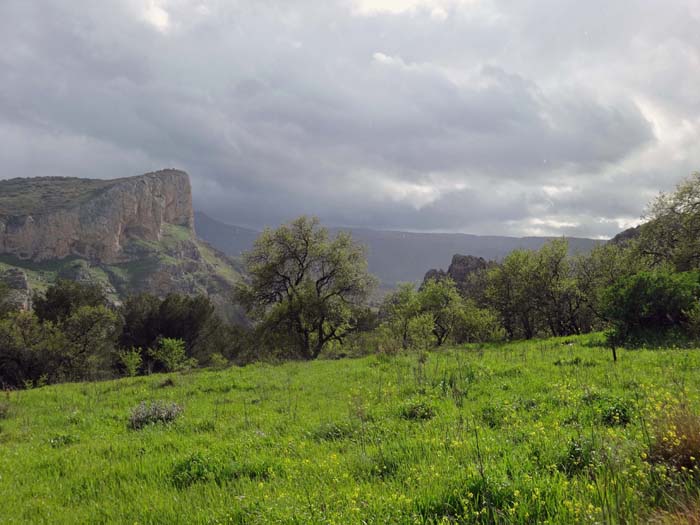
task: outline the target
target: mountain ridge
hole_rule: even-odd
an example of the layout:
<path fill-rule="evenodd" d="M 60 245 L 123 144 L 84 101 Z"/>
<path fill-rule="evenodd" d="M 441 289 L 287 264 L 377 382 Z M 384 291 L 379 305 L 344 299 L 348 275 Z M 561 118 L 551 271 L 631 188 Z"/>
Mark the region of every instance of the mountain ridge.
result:
<path fill-rule="evenodd" d="M 378 276 L 383 286 L 392 287 L 401 282 L 421 282 L 429 268 L 441 268 L 452 259 L 455 254 L 469 255 L 490 260 L 499 260 L 515 249 L 538 249 L 548 241 L 559 237 L 537 237 L 483 236 L 472 234 L 450 233 L 421 233 L 392 230 L 375 230 L 367 228 L 350 228 L 336 227 L 328 229 L 332 235 L 340 231 L 349 231 L 354 239 L 367 247 L 368 264 L 370 272 Z M 198 235 L 202 238 L 227 254 L 237 256 L 250 248 L 258 232 L 249 228 L 244 228 L 213 219 L 200 211 L 195 211 Z M 603 241 L 574 237 L 569 239 L 571 253 L 584 253 Z M 206 217 L 205 222 L 200 217 Z"/>

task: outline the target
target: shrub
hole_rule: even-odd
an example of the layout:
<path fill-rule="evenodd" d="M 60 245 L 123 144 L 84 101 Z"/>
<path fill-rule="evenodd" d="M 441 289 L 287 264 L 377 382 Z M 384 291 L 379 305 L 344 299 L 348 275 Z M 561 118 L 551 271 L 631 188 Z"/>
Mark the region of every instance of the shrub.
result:
<path fill-rule="evenodd" d="M 433 346 L 435 341 L 435 337 L 433 333 L 434 327 L 434 323 L 433 316 L 429 313 L 424 313 L 410 319 L 408 323 L 408 338 L 410 347 L 417 350 L 426 350 Z"/>
<path fill-rule="evenodd" d="M 500 427 L 503 424 L 504 416 L 503 412 L 495 407 L 491 406 L 487 406 L 482 409 L 481 413 L 481 417 L 484 423 L 489 427 L 493 429 Z"/>
<path fill-rule="evenodd" d="M 138 430 L 150 424 L 161 423 L 169 423 L 175 420 L 184 410 L 176 403 L 168 403 L 161 401 L 154 401 L 149 404 L 144 401 L 132 410 L 129 420 L 129 424 L 132 429 Z"/>
<path fill-rule="evenodd" d="M 132 377 L 136 376 L 138 373 L 143 361 L 141 354 L 142 350 L 134 347 L 128 350 L 125 350 L 119 353 L 119 361 L 123 368 L 127 376 Z"/>
<path fill-rule="evenodd" d="M 223 369 L 227 367 L 229 363 L 227 359 L 220 353 L 213 353 L 209 359 L 209 364 L 212 368 L 219 369 Z"/>
<path fill-rule="evenodd" d="M 172 483 L 178 488 L 185 488 L 195 483 L 215 481 L 219 475 L 221 470 L 220 464 L 198 452 L 196 452 L 184 460 L 176 464 L 173 469 L 171 476 Z"/>
<path fill-rule="evenodd" d="M 157 363 L 161 364 L 166 372 L 170 372 L 182 370 L 196 365 L 196 361 L 192 359 L 188 359 L 186 353 L 185 343 L 182 339 L 168 338 L 164 338 L 159 341 L 157 348 L 148 350 L 149 356 L 153 358 Z"/>
<path fill-rule="evenodd" d="M 349 438 L 355 435 L 357 431 L 357 426 L 349 422 L 330 422 L 330 421 L 321 424 L 309 434 L 318 441 L 336 441 Z"/>
<path fill-rule="evenodd" d="M 676 273 L 666 270 L 659 270 L 638 273 L 621 279 L 603 293 L 603 315 L 612 322 L 613 328 L 609 337 L 611 343 L 623 343 L 638 340 L 674 328 L 687 329 L 686 324 L 700 293 L 700 275 L 696 272 L 684 272 Z"/>
<path fill-rule="evenodd" d="M 78 441 L 78 439 L 76 436 L 68 434 L 57 434 L 49 440 L 49 445 L 53 448 L 60 448 L 74 443 Z"/>
<path fill-rule="evenodd" d="M 665 465 L 678 470 L 692 470 L 700 465 L 700 416 L 693 414 L 686 410 L 676 412 L 662 422 L 650 447 L 650 452 L 648 458 L 650 462 Z"/>
<path fill-rule="evenodd" d="M 432 419 L 435 415 L 435 411 L 433 407 L 425 401 L 421 400 L 412 400 L 402 406 L 400 412 L 401 417 L 408 420 L 417 420 L 419 421 Z"/>
<path fill-rule="evenodd" d="M 603 409 L 601 416 L 602 423 L 608 426 L 626 426 L 631 420 L 630 409 L 624 401 L 618 400 Z"/>
<path fill-rule="evenodd" d="M 567 452 L 559 462 L 559 469 L 570 477 L 575 475 L 583 471 L 587 471 L 593 469 L 599 463 L 598 453 L 595 448 L 592 441 L 588 440 L 572 439 L 569 444 Z"/>

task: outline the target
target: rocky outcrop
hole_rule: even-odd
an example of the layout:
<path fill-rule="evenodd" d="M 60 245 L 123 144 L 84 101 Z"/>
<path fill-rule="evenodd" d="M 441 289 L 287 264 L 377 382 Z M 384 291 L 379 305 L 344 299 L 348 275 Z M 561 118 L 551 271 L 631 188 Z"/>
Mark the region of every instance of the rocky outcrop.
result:
<path fill-rule="evenodd" d="M 66 186 L 74 183 L 76 190 L 69 195 L 78 194 L 79 198 L 67 199 L 64 207 L 52 205 L 51 179 L 39 179 L 50 184 L 39 185 L 36 179 L 27 179 L 27 191 L 40 192 L 31 196 L 32 207 L 26 210 L 0 210 L 0 253 L 10 254 L 22 259 L 37 261 L 75 256 L 104 263 L 118 262 L 124 259 L 123 248 L 131 237 L 151 241 L 160 241 L 165 224 L 184 226 L 194 232 L 194 224 L 189 177 L 184 171 L 164 170 L 139 176 L 107 181 L 85 181 L 81 179 L 61 179 L 61 189 L 67 193 Z M 90 185 L 91 191 L 84 196 L 78 189 Z M 14 178 L 10 183 L 15 187 L 23 180 Z M 0 193 L 4 185 L 0 181 Z"/>
<path fill-rule="evenodd" d="M 461 255 L 457 254 L 453 256 L 450 266 L 447 271 L 432 269 L 427 272 L 424 278 L 424 282 L 433 279 L 437 280 L 448 278 L 453 280 L 462 295 L 476 300 L 481 302 L 485 287 L 485 277 L 486 271 L 496 266 L 496 262 L 487 260 L 481 257 L 476 257 L 468 255 Z"/>
<path fill-rule="evenodd" d="M 10 268 L 0 272 L 0 282 L 6 287 L 8 294 L 6 301 L 14 308 L 28 310 L 31 306 L 31 292 L 28 280 L 25 272 L 17 268 Z"/>
<path fill-rule="evenodd" d="M 227 318 L 238 321 L 242 315 L 231 303 L 233 287 L 240 278 L 240 269 L 237 262 L 196 238 L 189 176 L 183 171 L 165 170 L 134 177 L 111 180 L 67 178 L 37 178 L 0 180 L 0 253 L 4 267 L 12 267 L 19 284 L 19 274 L 25 275 L 27 297 L 32 297 L 28 280 L 39 293 L 58 278 L 100 284 L 111 303 L 118 304 L 131 294 L 146 292 L 162 297 L 171 293 L 207 295 Z"/>

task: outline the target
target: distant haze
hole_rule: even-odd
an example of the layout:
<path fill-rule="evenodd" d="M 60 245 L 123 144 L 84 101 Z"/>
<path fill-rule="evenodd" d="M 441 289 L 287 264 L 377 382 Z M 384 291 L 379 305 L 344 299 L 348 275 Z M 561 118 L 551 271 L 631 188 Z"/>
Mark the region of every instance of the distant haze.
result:
<path fill-rule="evenodd" d="M 380 231 L 368 229 L 347 229 L 356 241 L 364 245 L 367 250 L 369 270 L 379 278 L 383 286 L 392 287 L 401 282 L 420 282 L 429 269 L 447 269 L 454 254 L 472 255 L 490 260 L 500 260 L 516 248 L 539 249 L 549 239 L 541 237 L 518 238 L 499 236 L 480 236 L 456 234 L 417 233 L 393 231 Z M 229 255 L 238 256 L 251 248 L 259 232 L 250 229 L 224 224 L 198 212 L 195 216 L 195 226 L 198 236 Z M 587 253 L 599 242 L 589 239 L 573 238 L 568 240 L 571 253 Z M 331 235 L 337 233 L 339 229 L 331 229 Z"/>
<path fill-rule="evenodd" d="M 324 224 L 376 229 L 509 235 L 563 235 L 606 239 L 638 221 L 648 201 L 700 166 L 700 3 L 696 0 L 591 0 L 544 0 L 533 2 L 498 0 L 1 0 L 0 5 L 0 178 L 58 175 L 112 179 L 175 166 L 191 173 L 195 207 L 223 221 L 259 229 L 304 214 L 318 215 Z"/>

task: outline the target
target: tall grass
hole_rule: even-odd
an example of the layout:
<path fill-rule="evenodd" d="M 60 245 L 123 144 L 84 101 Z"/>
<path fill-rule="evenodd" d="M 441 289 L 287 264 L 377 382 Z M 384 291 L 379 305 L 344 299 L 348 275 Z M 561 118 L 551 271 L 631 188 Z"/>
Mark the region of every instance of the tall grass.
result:
<path fill-rule="evenodd" d="M 428 353 L 372 356 L 359 359 L 292 363 L 130 378 L 110 382 L 60 385 L 4 394 L 0 431 L 0 523 L 522 523 L 669 523 L 697 508 L 699 480 L 693 473 L 700 402 L 700 353 L 693 350 L 620 351 L 615 365 L 595 336 L 510 344 L 471 346 Z M 146 413 L 156 399 L 158 407 L 186 407 L 166 424 L 129 425 L 133 413 Z M 678 439 L 663 441 L 672 429 Z"/>

